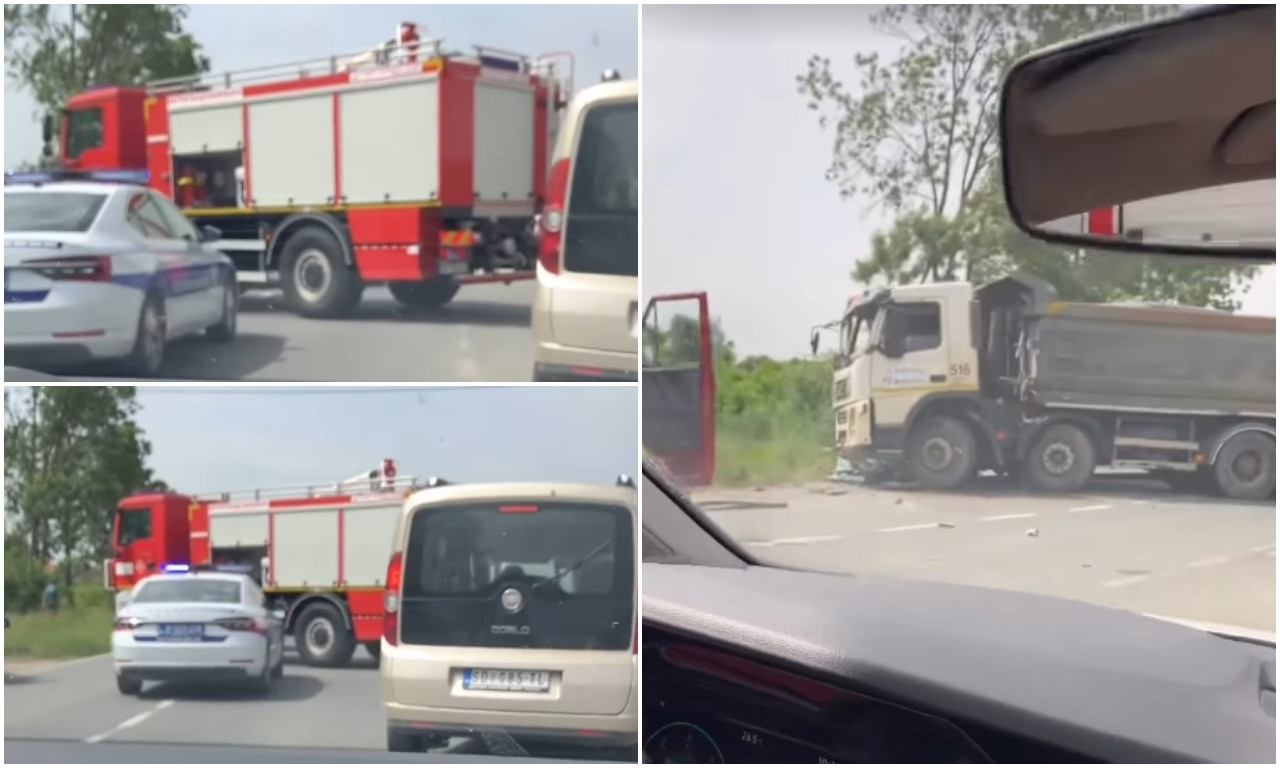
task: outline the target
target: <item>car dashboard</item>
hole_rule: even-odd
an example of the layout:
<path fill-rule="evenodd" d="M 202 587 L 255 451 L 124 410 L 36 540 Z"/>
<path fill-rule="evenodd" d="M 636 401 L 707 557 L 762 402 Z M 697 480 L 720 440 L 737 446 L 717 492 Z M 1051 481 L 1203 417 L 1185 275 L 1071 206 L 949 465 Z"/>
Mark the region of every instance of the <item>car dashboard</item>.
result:
<path fill-rule="evenodd" d="M 643 662 L 645 691 L 643 744 L 646 763 L 784 763 L 923 763 L 940 764 L 1097 762 L 1083 756 L 977 726 L 967 729 L 956 722 L 874 696 L 800 675 L 668 632 L 646 629 Z"/>

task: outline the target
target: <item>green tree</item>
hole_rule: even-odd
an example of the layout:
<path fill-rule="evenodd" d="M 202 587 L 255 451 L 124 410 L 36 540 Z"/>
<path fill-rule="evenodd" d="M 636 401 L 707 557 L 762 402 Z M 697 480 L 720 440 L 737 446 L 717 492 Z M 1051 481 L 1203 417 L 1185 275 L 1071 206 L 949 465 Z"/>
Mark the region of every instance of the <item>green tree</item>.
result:
<path fill-rule="evenodd" d="M 111 519 L 119 499 L 142 487 L 163 487 L 146 464 L 152 448 L 135 419 L 139 407 L 133 387 L 39 387 L 6 389 L 4 426 L 6 547 L 13 538 L 37 563 L 61 562 L 69 599 L 74 575 L 71 565 L 81 558 L 99 558 L 111 552 Z"/>
<path fill-rule="evenodd" d="M 198 42 L 183 27 L 189 11 L 185 5 L 142 4 L 136 5 L 88 4 L 67 6 L 26 4 L 5 5 L 5 73 L 30 92 L 43 111 L 59 108 L 72 96 L 99 84 L 139 84 L 150 80 L 207 73 L 210 63 Z"/>
<path fill-rule="evenodd" d="M 833 74 L 830 59 L 814 55 L 796 85 L 823 127 L 835 131 L 833 160 L 826 174 L 845 198 L 857 198 L 892 215 L 892 225 L 872 237 L 867 256 L 858 262 L 852 276 L 863 284 L 989 279 L 1020 269 L 1053 280 L 1063 298 L 1094 301 L 1145 300 L 1234 308 L 1233 289 L 1254 271 L 1211 267 L 1170 259 L 1110 255 L 1049 246 L 1019 233 L 1005 212 L 999 180 L 997 119 L 1000 81 L 1010 64 L 1032 50 L 1100 30 L 1172 12 L 1177 6 L 1089 5 L 924 5 L 885 7 L 871 16 L 874 29 L 903 41 L 894 60 L 884 62 L 877 53 L 854 55 L 859 84 L 851 90 Z"/>

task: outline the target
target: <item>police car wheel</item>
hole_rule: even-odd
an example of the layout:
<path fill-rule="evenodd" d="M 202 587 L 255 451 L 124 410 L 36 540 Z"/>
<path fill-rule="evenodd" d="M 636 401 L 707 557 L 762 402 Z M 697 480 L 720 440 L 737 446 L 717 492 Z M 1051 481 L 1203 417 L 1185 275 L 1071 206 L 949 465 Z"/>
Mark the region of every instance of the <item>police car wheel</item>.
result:
<path fill-rule="evenodd" d="M 264 694 L 268 693 L 275 678 L 272 667 L 269 664 L 269 654 L 268 657 L 264 662 L 261 672 L 250 681 L 249 686 L 254 693 L 260 694 Z"/>
<path fill-rule="evenodd" d="M 141 693 L 143 685 L 142 680 L 135 678 L 122 675 L 116 675 L 117 687 L 120 693 L 124 695 L 137 695 Z"/>
<path fill-rule="evenodd" d="M 234 276 L 229 283 L 223 286 L 222 311 L 219 322 L 206 329 L 206 333 L 209 339 L 216 342 L 228 342 L 234 340 L 237 330 L 239 295 L 238 287 L 234 283 Z"/>
<path fill-rule="evenodd" d="M 129 374 L 144 377 L 158 376 L 163 365 L 167 334 L 165 309 L 163 301 L 157 294 L 148 294 L 140 312 L 134 346 L 130 354 L 124 361 L 124 366 Z"/>

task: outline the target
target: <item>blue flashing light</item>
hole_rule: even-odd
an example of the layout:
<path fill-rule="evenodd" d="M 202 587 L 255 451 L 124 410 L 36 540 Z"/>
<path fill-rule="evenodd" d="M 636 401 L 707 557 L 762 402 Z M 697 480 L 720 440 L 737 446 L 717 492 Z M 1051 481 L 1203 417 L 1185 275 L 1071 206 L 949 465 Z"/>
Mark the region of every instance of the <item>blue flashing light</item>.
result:
<path fill-rule="evenodd" d="M 102 170 L 92 171 L 56 170 L 54 171 L 10 172 L 5 173 L 5 184 L 43 184 L 59 182 L 90 182 L 145 185 L 149 184 L 149 172 L 145 170 Z"/>
<path fill-rule="evenodd" d="M 170 574 L 183 573 L 191 573 L 191 566 L 187 564 L 164 564 L 161 569 L 162 573 Z"/>

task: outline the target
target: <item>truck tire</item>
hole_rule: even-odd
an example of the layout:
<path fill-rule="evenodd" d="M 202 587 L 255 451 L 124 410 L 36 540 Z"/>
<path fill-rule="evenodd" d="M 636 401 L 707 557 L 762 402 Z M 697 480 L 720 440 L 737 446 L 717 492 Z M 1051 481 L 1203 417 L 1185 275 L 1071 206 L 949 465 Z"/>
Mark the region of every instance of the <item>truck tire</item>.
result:
<path fill-rule="evenodd" d="M 336 607 L 326 602 L 316 602 L 303 610 L 296 623 L 295 634 L 295 645 L 300 658 L 310 666 L 323 667 L 337 667 L 346 665 L 351 659 L 356 645 L 355 638 L 345 625 L 344 617 Z"/>
<path fill-rule="evenodd" d="M 289 306 L 300 316 L 316 318 L 337 318 L 349 315 L 359 302 L 363 289 L 359 274 L 345 263 L 341 244 L 331 231 L 321 226 L 307 226 L 289 238 L 283 248 L 280 259 L 281 286 Z"/>
<path fill-rule="evenodd" d="M 1049 426 L 1038 435 L 1032 444 L 1025 463 L 1025 476 L 1033 489 L 1053 493 L 1072 493 L 1078 491 L 1086 485 L 1092 476 L 1096 467 L 1096 449 L 1089 435 L 1079 426 L 1069 423 L 1057 423 Z"/>
<path fill-rule="evenodd" d="M 388 284 L 388 289 L 396 300 L 407 309 L 419 312 L 431 312 L 441 309 L 455 297 L 461 287 L 458 282 L 448 277 L 438 277 L 422 282 L 393 282 Z"/>
<path fill-rule="evenodd" d="M 1224 444 L 1219 452 L 1213 468 L 1215 478 L 1223 493 L 1228 497 L 1235 500 L 1258 501 L 1268 499 L 1274 492 L 1276 483 L 1275 440 L 1259 432 L 1244 432 L 1231 438 Z"/>
<path fill-rule="evenodd" d="M 956 488 L 971 480 L 975 475 L 978 457 L 976 439 L 970 427 L 963 420 L 948 416 L 934 416 L 925 419 L 911 429 L 907 442 L 907 466 L 911 478 L 924 487 L 935 490 L 948 490 Z"/>

